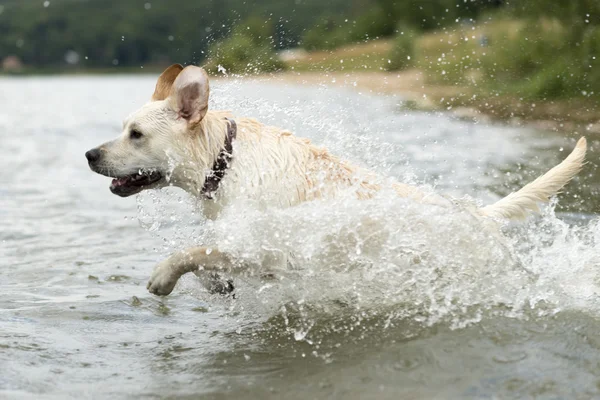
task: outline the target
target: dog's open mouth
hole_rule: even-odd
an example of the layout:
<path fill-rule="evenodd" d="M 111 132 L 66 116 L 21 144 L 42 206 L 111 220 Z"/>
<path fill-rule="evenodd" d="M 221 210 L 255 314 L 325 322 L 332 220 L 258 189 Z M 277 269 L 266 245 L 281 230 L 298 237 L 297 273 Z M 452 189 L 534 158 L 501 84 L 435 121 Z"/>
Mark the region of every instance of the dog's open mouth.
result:
<path fill-rule="evenodd" d="M 141 171 L 135 174 L 114 178 L 110 186 L 110 189 L 112 193 L 122 197 L 126 197 L 138 193 L 143 190 L 156 183 L 162 179 L 162 174 L 157 171 Z"/>

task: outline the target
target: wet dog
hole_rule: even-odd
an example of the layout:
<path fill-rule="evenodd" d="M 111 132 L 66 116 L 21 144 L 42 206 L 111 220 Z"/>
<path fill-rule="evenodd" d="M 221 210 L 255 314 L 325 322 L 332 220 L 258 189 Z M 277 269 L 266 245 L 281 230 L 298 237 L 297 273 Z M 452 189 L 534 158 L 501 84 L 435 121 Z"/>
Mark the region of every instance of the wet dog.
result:
<path fill-rule="evenodd" d="M 381 189 L 382 182 L 367 171 L 363 171 L 285 130 L 264 125 L 253 119 L 233 117 L 230 112 L 208 111 L 209 81 L 206 72 L 197 66 L 172 65 L 160 75 L 151 101 L 125 119 L 122 134 L 117 138 L 85 153 L 89 166 L 95 172 L 113 178 L 110 188 L 111 192 L 122 197 L 131 196 L 143 190 L 174 186 L 181 188 L 202 201 L 207 218 L 218 218 L 221 211 L 234 199 L 244 196 L 253 200 L 262 207 L 287 207 L 311 200 L 335 197 L 341 192 L 350 190 L 360 198 L 370 198 Z M 572 153 L 560 164 L 520 190 L 493 204 L 474 211 L 483 218 L 496 219 L 523 218 L 528 212 L 537 211 L 538 203 L 547 201 L 577 174 L 583 165 L 587 143 L 582 137 Z M 170 295 L 180 276 L 189 272 L 211 275 L 218 271 L 230 269 L 234 262 L 229 256 L 212 247 L 195 247 L 173 255 L 156 266 L 146 288 L 155 295 Z M 442 197 L 424 193 L 416 187 L 395 182 L 393 186 L 398 195 L 417 201 L 444 205 L 449 201 Z M 233 284 L 227 282 L 214 285 L 214 291 L 223 293 L 233 291 Z"/>

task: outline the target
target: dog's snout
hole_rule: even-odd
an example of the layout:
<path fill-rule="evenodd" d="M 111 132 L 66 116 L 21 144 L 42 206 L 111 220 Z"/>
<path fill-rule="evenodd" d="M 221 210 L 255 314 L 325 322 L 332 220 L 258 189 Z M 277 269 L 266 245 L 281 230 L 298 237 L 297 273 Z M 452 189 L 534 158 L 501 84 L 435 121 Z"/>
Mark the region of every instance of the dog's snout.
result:
<path fill-rule="evenodd" d="M 101 152 L 97 147 L 86 152 L 85 155 L 89 163 L 93 163 L 98 161 L 99 160 L 101 156 Z"/>

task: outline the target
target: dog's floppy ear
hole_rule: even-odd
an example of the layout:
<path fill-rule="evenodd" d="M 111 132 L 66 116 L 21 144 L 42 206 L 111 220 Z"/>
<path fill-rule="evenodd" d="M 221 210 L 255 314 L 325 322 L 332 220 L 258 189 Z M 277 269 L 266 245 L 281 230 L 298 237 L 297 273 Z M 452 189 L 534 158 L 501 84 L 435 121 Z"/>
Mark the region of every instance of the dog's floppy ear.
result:
<path fill-rule="evenodd" d="M 176 78 L 171 90 L 170 97 L 171 105 L 181 118 L 187 120 L 189 124 L 194 125 L 200 122 L 204 117 L 208 110 L 209 86 L 208 76 L 204 69 L 194 66 L 187 66 Z"/>
<path fill-rule="evenodd" d="M 159 76 L 154 93 L 151 100 L 154 101 L 164 100 L 169 97 L 173 84 L 177 77 L 184 68 L 179 64 L 174 64 L 169 67 Z"/>

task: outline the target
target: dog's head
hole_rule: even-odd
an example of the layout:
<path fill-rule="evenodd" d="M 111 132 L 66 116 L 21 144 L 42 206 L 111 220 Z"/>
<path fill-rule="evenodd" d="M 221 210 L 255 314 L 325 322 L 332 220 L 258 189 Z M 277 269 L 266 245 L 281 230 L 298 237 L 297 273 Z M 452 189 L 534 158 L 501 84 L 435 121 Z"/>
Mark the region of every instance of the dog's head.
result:
<path fill-rule="evenodd" d="M 191 66 L 184 68 L 177 63 L 168 68 L 160 75 L 151 101 L 125 119 L 122 133 L 116 139 L 89 150 L 85 155 L 92 170 L 100 174 L 114 178 L 110 187 L 112 193 L 125 197 L 135 194 L 145 189 L 162 187 L 169 184 L 168 180 L 176 168 L 175 162 L 185 153 L 191 139 L 190 132 L 200 123 L 207 113 L 209 92 L 208 76 L 202 68 Z"/>

